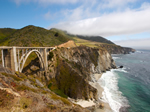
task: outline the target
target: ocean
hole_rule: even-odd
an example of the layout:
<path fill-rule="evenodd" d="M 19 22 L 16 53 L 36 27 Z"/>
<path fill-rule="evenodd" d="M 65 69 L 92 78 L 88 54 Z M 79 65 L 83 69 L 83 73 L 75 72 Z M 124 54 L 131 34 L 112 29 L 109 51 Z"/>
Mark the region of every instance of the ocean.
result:
<path fill-rule="evenodd" d="M 150 112 L 150 50 L 136 50 L 136 52 L 135 53 L 127 54 L 122 54 L 112 55 L 113 59 L 114 59 L 117 66 L 123 66 L 123 68 L 115 69 L 108 71 L 102 75 L 102 76 L 98 81 L 99 83 L 104 89 L 102 100 L 108 103 L 114 112 Z"/>

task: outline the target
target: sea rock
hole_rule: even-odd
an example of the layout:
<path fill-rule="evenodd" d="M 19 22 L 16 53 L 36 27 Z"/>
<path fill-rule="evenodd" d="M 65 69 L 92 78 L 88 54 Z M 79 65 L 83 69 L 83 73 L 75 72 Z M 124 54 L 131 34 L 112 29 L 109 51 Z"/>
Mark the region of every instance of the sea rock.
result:
<path fill-rule="evenodd" d="M 122 64 L 120 67 L 119 65 L 119 68 L 123 68 Z"/>
<path fill-rule="evenodd" d="M 103 109 L 104 108 L 104 104 L 102 102 L 99 106 L 100 109 Z"/>

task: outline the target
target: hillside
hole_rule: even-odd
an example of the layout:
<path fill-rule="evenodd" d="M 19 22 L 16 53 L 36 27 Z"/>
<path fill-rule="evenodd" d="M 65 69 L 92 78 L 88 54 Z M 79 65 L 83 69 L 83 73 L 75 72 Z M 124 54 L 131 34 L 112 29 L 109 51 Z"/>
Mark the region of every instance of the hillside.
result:
<path fill-rule="evenodd" d="M 12 34 L 16 31 L 16 29 L 8 28 L 0 28 L 0 42 L 4 39 Z"/>
<path fill-rule="evenodd" d="M 0 36 L 0 38 L 2 38 L 3 38 L 3 40 L 1 39 L 0 43 L 0 45 L 7 46 L 29 46 L 27 47 L 32 46 L 53 46 L 61 44 L 68 41 L 69 40 L 71 40 L 65 36 L 60 34 L 53 30 L 48 30 L 43 28 L 37 27 L 30 25 L 28 26 L 27 26 L 21 29 L 16 30 L 12 33 L 6 35 L 6 33 L 2 33 L 3 35 L 4 36 Z M 4 32 L 4 30 L 13 30 L 11 29 L 1 29 L 1 32 Z"/>
<path fill-rule="evenodd" d="M 135 50 L 131 48 L 126 47 L 122 47 L 114 44 L 115 45 L 111 44 L 98 44 L 97 47 L 98 45 L 100 49 L 101 48 L 105 49 L 111 54 L 129 54 L 131 52 L 135 52 Z"/>
<path fill-rule="evenodd" d="M 114 44 L 114 43 L 100 36 L 87 36 L 77 35 L 77 37 L 82 39 L 87 40 L 98 42 L 109 44 Z"/>
<path fill-rule="evenodd" d="M 52 30 L 59 33 L 60 34 L 65 36 L 74 41 L 77 46 L 83 45 L 94 48 L 98 48 L 107 50 L 110 54 L 127 54 L 131 52 L 135 52 L 135 50 L 131 48 L 128 48 L 122 47 L 118 45 L 117 45 L 110 41 L 100 36 L 87 36 L 75 35 L 69 34 L 65 31 L 63 31 L 58 29 L 52 28 L 54 29 L 50 29 Z"/>

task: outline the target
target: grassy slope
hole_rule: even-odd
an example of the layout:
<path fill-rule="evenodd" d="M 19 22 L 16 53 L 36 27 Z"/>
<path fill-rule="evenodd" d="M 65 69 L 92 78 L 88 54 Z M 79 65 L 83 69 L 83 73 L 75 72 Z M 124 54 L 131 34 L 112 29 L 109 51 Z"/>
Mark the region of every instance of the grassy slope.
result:
<path fill-rule="evenodd" d="M 99 47 L 100 44 L 104 44 L 106 43 L 97 42 L 89 40 L 82 39 L 74 35 L 67 34 L 66 32 L 58 29 L 57 29 L 54 28 L 50 30 L 57 32 L 62 35 L 66 37 L 72 39 L 70 40 L 74 40 L 77 46 L 84 45 L 90 47 Z"/>
<path fill-rule="evenodd" d="M 103 41 L 101 42 L 95 41 L 93 40 L 92 42 L 92 38 L 93 36 L 89 37 L 90 40 L 83 39 L 78 37 L 78 36 L 68 34 L 66 33 L 68 32 L 64 31 L 57 29 L 54 28 L 50 30 L 57 32 L 62 35 L 66 37 L 72 39 L 70 40 L 74 40 L 77 46 L 84 45 L 90 47 L 101 48 L 99 47 L 103 48 L 101 46 L 105 45 L 103 46 L 117 47 L 121 47 L 116 45 L 115 44 L 108 40 L 103 38 L 104 37 L 96 36 L 98 37 L 94 36 L 95 38 L 100 38 L 98 39 Z M 83 36 L 83 38 L 85 37 L 87 36 Z"/>
<path fill-rule="evenodd" d="M 48 30 L 43 28 L 37 27 L 30 25 L 16 31 L 11 35 L 6 36 L 3 40 L 0 41 L 0 45 L 9 46 L 36 46 L 34 47 L 41 46 L 53 46 L 61 44 L 68 41 L 70 39 L 68 38 L 63 35 L 62 35 L 53 30 Z M 3 36 L 0 37 L 1 39 Z M 55 34 L 57 33 L 57 35 Z"/>
<path fill-rule="evenodd" d="M 77 37 L 72 38 L 74 39 L 77 46 L 84 45 L 90 47 L 98 47 L 97 44 L 103 44 L 100 42 L 96 42 L 87 40 L 81 39 Z"/>
<path fill-rule="evenodd" d="M 0 42 L 6 38 L 7 37 L 14 33 L 16 30 L 17 29 L 5 28 L 0 28 Z"/>
<path fill-rule="evenodd" d="M 77 35 L 78 38 L 79 36 L 79 38 L 91 41 L 104 43 L 109 44 L 115 44 L 109 40 L 106 39 L 100 36 L 87 36 Z"/>

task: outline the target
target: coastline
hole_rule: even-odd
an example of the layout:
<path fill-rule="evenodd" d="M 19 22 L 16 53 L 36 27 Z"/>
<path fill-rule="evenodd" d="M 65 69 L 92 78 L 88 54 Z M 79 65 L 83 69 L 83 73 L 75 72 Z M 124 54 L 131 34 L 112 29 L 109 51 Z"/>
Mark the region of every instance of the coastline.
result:
<path fill-rule="evenodd" d="M 100 100 L 103 96 L 103 94 L 102 94 L 104 90 L 100 85 L 99 86 L 98 80 L 101 78 L 102 74 L 94 74 L 94 76 L 96 80 L 95 87 L 97 88 L 98 92 L 99 103 L 102 103 L 104 107 L 102 108 L 104 109 L 96 108 L 95 112 L 113 112 L 111 108 L 108 103 L 104 102 L 105 101 Z"/>
<path fill-rule="evenodd" d="M 90 86 L 91 85 L 98 90 L 98 101 L 96 102 L 92 100 L 87 101 L 85 100 L 80 100 L 80 99 L 76 101 L 73 101 L 73 103 L 77 104 L 85 108 L 89 108 L 94 106 L 95 108 L 96 106 L 95 111 L 96 112 L 113 112 L 108 103 L 105 102 L 100 99 L 103 97 L 103 94 L 102 94 L 104 90 L 100 85 L 99 86 L 98 80 L 101 78 L 102 74 L 94 74 L 93 77 L 94 75 L 95 82 L 89 82 Z M 100 106 L 101 104 L 103 108 L 98 107 Z M 98 106 L 97 108 L 97 104 L 99 104 Z"/>

